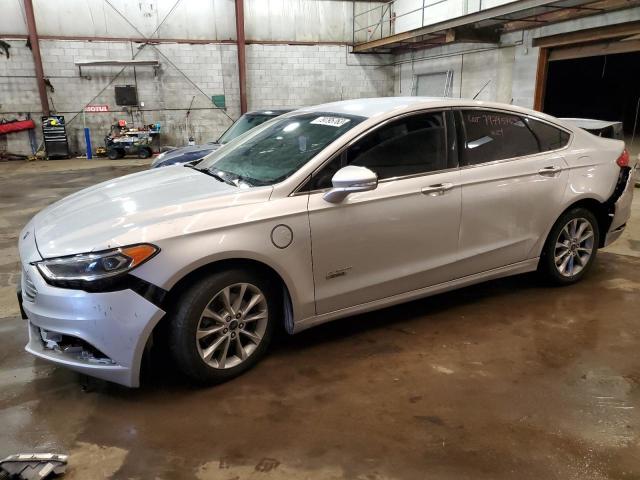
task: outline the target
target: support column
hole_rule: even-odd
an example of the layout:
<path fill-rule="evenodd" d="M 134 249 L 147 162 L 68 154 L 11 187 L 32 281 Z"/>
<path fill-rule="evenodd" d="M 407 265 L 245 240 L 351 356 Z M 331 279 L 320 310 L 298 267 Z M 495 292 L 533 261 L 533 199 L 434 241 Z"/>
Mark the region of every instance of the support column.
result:
<path fill-rule="evenodd" d="M 28 30 L 28 35 L 34 61 L 35 67 L 36 77 L 43 115 L 48 116 L 50 112 L 47 95 L 43 69 L 38 37 L 37 32 L 33 7 L 32 0 L 24 0 L 24 4 Z"/>
<path fill-rule="evenodd" d="M 549 49 L 540 47 L 539 52 L 535 84 L 534 101 L 533 109 L 542 112 L 544 107 L 544 101 L 546 86 L 548 71 L 548 67 Z"/>
<path fill-rule="evenodd" d="M 239 80 L 240 104 L 241 114 L 246 113 L 247 109 L 246 80 L 246 62 L 245 45 L 244 18 L 244 9 L 243 0 L 235 0 L 236 25 L 237 45 L 238 58 Z"/>

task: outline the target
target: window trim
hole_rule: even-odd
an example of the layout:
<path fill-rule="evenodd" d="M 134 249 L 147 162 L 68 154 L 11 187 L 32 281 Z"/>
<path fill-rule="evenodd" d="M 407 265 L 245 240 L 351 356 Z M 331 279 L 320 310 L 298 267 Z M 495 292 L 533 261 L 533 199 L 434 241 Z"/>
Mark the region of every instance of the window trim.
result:
<path fill-rule="evenodd" d="M 433 107 L 431 108 L 407 112 L 389 118 L 365 130 L 339 149 L 319 166 L 294 189 L 289 196 L 295 196 L 305 194 L 323 193 L 331 189 L 331 187 L 306 191 L 301 190 L 319 171 L 335 159 L 344 154 L 345 151 L 364 137 L 369 134 L 393 121 L 399 120 L 406 117 L 427 113 L 440 112 L 444 115 L 445 143 L 448 163 L 451 155 L 449 141 L 449 122 L 447 118 L 447 113 L 452 112 L 455 107 Z M 459 156 L 459 144 L 458 147 L 458 154 L 456 159 L 456 166 L 444 169 L 387 178 L 378 181 L 378 183 L 387 183 L 387 182 L 420 177 L 457 170 L 460 168 Z M 455 129 L 455 120 L 453 123 Z"/>
<path fill-rule="evenodd" d="M 458 164 L 460 170 L 464 170 L 484 166 L 510 162 L 522 159 L 535 157 L 552 153 L 560 152 L 569 149 L 574 137 L 574 133 L 564 127 L 533 115 L 492 107 L 480 107 L 474 106 L 472 107 L 461 106 L 457 107 L 452 107 L 453 113 L 456 117 L 456 127 L 459 122 L 461 125 L 460 133 L 465 137 L 462 140 L 458 135 L 458 145 L 459 159 Z M 566 145 L 558 149 L 544 151 L 531 154 L 479 163 L 471 165 L 460 162 L 460 153 L 466 149 L 463 140 L 466 140 L 466 130 L 462 113 L 463 110 L 468 110 L 489 111 L 513 115 L 523 118 L 529 118 L 547 124 L 568 134 L 569 138 Z M 535 136 L 531 130 L 530 133 Z"/>

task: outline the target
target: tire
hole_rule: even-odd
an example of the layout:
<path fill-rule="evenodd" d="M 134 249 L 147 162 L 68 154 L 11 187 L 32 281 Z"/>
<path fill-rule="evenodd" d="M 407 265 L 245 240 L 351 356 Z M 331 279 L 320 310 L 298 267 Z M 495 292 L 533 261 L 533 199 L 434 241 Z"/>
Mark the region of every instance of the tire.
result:
<path fill-rule="evenodd" d="M 138 158 L 143 159 L 149 158 L 151 155 L 152 154 L 150 150 L 146 148 L 140 148 L 138 152 Z"/>
<path fill-rule="evenodd" d="M 119 158 L 120 158 L 119 153 L 117 149 L 110 149 L 108 152 L 108 158 L 111 160 L 115 160 Z"/>
<path fill-rule="evenodd" d="M 196 383 L 203 385 L 212 385 L 232 379 L 254 366 L 267 351 L 281 310 L 277 287 L 267 278 L 253 271 L 232 269 L 216 273 L 197 281 L 179 297 L 168 331 L 168 347 L 180 371 Z M 243 297 L 238 309 L 237 298 L 243 292 Z M 230 310 L 225 307 L 225 296 Z"/>
<path fill-rule="evenodd" d="M 599 243 L 600 234 L 597 220 L 594 214 L 585 208 L 577 207 L 563 213 L 556 222 L 550 232 L 543 249 L 539 265 L 539 270 L 547 280 L 556 285 L 569 285 L 580 281 L 588 272 L 592 266 L 596 256 Z"/>

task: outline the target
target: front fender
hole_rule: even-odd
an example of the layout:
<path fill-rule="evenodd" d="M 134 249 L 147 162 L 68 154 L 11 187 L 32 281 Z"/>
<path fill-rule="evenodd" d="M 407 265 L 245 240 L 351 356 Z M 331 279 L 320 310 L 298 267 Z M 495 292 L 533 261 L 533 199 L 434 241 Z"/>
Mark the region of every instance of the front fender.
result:
<path fill-rule="evenodd" d="M 268 202 L 271 208 L 283 209 L 275 203 L 286 202 L 287 207 L 284 215 L 259 219 L 244 218 L 244 222 L 215 229 L 185 234 L 152 242 L 160 247 L 161 251 L 157 256 L 130 273 L 166 290 L 170 290 L 176 283 L 192 272 L 206 265 L 225 260 L 239 259 L 256 261 L 268 266 L 280 275 L 288 289 L 292 302 L 294 321 L 315 314 L 315 305 L 311 253 L 311 241 L 306 204 L 307 200 L 306 195 Z M 285 225 L 292 233 L 291 243 L 283 247 L 275 244 L 271 234 L 278 225 Z"/>

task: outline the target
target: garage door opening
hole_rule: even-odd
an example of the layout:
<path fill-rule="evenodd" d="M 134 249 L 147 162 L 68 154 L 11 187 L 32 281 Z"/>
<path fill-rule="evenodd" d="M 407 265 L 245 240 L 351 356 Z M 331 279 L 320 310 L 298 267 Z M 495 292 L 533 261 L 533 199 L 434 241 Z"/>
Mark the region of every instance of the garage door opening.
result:
<path fill-rule="evenodd" d="M 557 117 L 580 117 L 611 121 L 621 121 L 627 143 L 631 141 L 640 95 L 640 52 L 632 52 L 549 61 L 543 111 Z M 636 131 L 635 150 L 640 142 Z"/>

